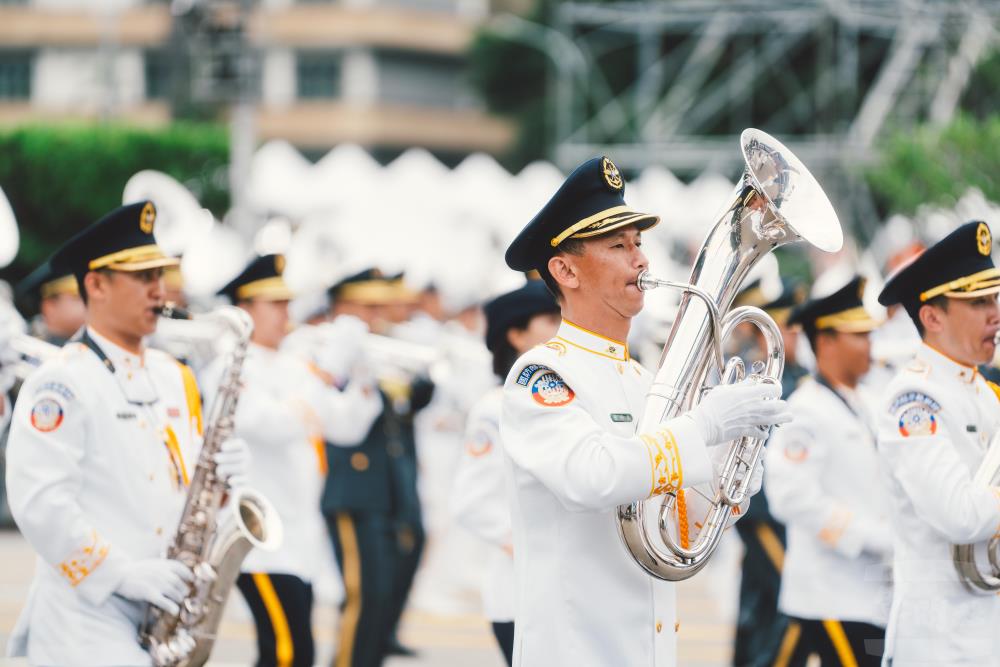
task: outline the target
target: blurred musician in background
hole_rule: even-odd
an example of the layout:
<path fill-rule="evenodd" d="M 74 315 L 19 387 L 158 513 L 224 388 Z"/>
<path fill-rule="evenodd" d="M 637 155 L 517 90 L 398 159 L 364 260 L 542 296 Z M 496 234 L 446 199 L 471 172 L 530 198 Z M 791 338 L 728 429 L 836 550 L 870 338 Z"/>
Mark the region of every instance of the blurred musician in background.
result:
<path fill-rule="evenodd" d="M 512 665 L 514 634 L 514 568 L 509 496 L 506 482 L 500 426 L 502 387 L 497 387 L 481 397 L 470 413 L 466 429 L 465 447 L 456 472 L 451 493 L 451 511 L 456 522 L 492 546 L 489 562 L 483 575 L 481 593 L 483 611 L 492 624 L 494 634 L 508 664 Z M 493 371 L 501 381 L 506 377 L 517 358 L 532 348 L 552 339 L 560 323 L 559 306 L 543 283 L 537 279 L 516 290 L 503 294 L 484 305 L 487 324 L 486 344 L 493 357 Z"/>
<path fill-rule="evenodd" d="M 795 413 L 795 421 L 772 436 L 767 453 L 764 489 L 772 512 L 787 525 L 788 548 L 781 577 L 780 610 L 791 618 L 777 657 L 778 663 L 803 667 L 811 654 L 819 655 L 822 665 L 865 666 L 877 667 L 881 662 L 891 591 L 887 565 L 892 552 L 889 500 L 875 444 L 875 402 L 859 383 L 870 367 L 870 333 L 878 324 L 861 305 L 865 280 L 858 276 L 827 297 L 806 301 L 791 314 L 790 324 L 802 326 L 818 364 L 815 374 L 792 393 L 789 402 Z"/>
<path fill-rule="evenodd" d="M 283 542 L 277 551 L 252 550 L 245 560 L 237 584 L 252 611 L 257 626 L 258 666 L 294 665 L 312 667 L 315 655 L 311 624 L 313 600 L 312 582 L 322 574 L 322 552 L 328 549 L 318 504 L 328 463 L 325 441 L 347 449 L 361 441 L 382 408 L 373 387 L 357 381 L 341 389 L 325 382 L 330 370 L 318 375 L 300 358 L 279 349 L 288 327 L 288 303 L 292 295 L 282 277 L 284 258 L 280 255 L 267 255 L 256 258 L 220 291 L 252 317 L 254 328 L 243 370 L 243 387 L 234 421 L 234 433 L 248 442 L 254 458 L 247 483 L 270 499 L 283 523 Z M 224 366 L 221 359 L 205 371 L 206 404 L 211 405 Z"/>
<path fill-rule="evenodd" d="M 29 334 L 60 347 L 84 325 L 85 307 L 80 295 L 75 277 L 71 274 L 58 275 L 54 272 L 50 261 L 46 261 L 20 282 L 15 289 L 15 301 L 24 315 L 31 316 Z"/>
<path fill-rule="evenodd" d="M 413 419 L 430 402 L 434 387 L 429 380 L 371 359 L 378 380 L 381 412 L 358 447 L 351 449 L 329 448 L 329 473 L 320 502 L 344 580 L 345 598 L 334 665 L 338 667 L 380 665 L 387 654 L 410 652 L 396 641 L 395 632 L 418 564 L 424 540 L 420 503 L 416 488 L 417 467 Z M 386 305 L 400 298 L 399 278 L 387 279 L 376 269 L 368 269 L 343 279 L 329 289 L 331 325 L 321 325 L 356 329 L 353 337 L 360 345 L 369 331 L 387 331 Z M 340 355 L 340 369 L 330 368 L 335 379 L 350 375 L 356 356 L 349 351 Z"/>

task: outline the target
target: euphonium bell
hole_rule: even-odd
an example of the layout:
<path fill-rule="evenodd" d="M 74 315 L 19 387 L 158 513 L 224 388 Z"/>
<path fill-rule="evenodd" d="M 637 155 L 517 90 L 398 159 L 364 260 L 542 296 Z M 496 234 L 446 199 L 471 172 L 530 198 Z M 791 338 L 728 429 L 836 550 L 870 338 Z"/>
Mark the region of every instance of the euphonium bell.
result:
<path fill-rule="evenodd" d="M 805 166 L 777 140 L 760 130 L 746 129 L 740 137 L 745 169 L 732 199 L 708 235 L 697 256 L 688 284 L 659 280 L 644 272 L 636 282 L 643 291 L 663 286 L 681 290 L 683 294 L 636 432 L 651 432 L 660 424 L 690 409 L 696 404 L 713 370 L 724 383 L 740 382 L 746 373 L 740 358 L 724 361 L 723 342 L 741 322 L 750 322 L 762 331 L 767 347 L 766 361 L 759 367 L 755 364 L 749 377 L 756 382 L 780 382 L 785 359 L 780 331 L 772 319 L 758 308 L 743 307 L 728 311 L 747 274 L 760 258 L 780 245 L 803 240 L 823 251 L 834 252 L 842 248 L 843 234 L 831 202 Z M 696 520 L 678 522 L 676 493 L 618 507 L 619 532 L 632 557 L 646 572 L 660 579 L 676 581 L 691 577 L 703 567 L 716 548 L 733 509 L 749 498 L 747 487 L 760 458 L 767 435 L 757 438 L 742 438 L 731 443 L 707 517 L 698 517 L 701 527 L 692 543 L 680 536 L 680 525 L 694 525 Z M 661 503 L 656 515 L 657 535 L 648 534 L 645 512 L 653 502 Z"/>

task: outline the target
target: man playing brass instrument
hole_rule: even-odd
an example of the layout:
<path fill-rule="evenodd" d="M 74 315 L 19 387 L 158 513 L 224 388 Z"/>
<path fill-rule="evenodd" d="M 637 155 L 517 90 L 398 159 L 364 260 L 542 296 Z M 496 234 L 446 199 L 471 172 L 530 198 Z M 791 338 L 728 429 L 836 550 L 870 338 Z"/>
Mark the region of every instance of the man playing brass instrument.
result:
<path fill-rule="evenodd" d="M 146 348 L 142 340 L 156 329 L 158 307 L 163 305 L 162 269 L 178 261 L 164 255 L 152 236 L 157 211 L 151 201 L 118 208 L 71 239 L 52 258 L 56 272 L 74 274 L 86 306 L 86 326 L 80 338 L 67 344 L 55 358 L 43 364 L 23 385 L 10 428 L 6 481 L 12 513 L 22 533 L 40 556 L 31 591 L 8 646 L 10 655 L 26 655 L 33 665 L 147 665 L 152 661 L 137 637 L 148 603 L 175 614 L 193 576 L 187 565 L 163 557 L 178 524 L 201 443 L 201 406 L 197 384 L 190 370 L 162 352 Z M 242 478 L 248 465 L 246 443 L 230 438 L 216 456 L 218 475 L 224 479 Z"/>
<path fill-rule="evenodd" d="M 519 272 L 537 269 L 561 304 L 563 321 L 555 337 L 517 360 L 505 383 L 501 422 L 502 439 L 513 477 L 512 521 L 517 588 L 514 664 L 526 667 L 561 665 L 665 666 L 676 664 L 674 586 L 648 576 L 634 564 L 617 533 L 616 506 L 712 481 L 715 468 L 710 448 L 743 435 L 762 437 L 770 426 L 792 418 L 775 385 L 723 385 L 709 392 L 696 408 L 662 424 L 654 433 L 634 433 L 652 376 L 630 356 L 626 342 L 632 318 L 643 308 L 643 295 L 635 282 L 648 263 L 641 249 L 641 233 L 658 223 L 658 217 L 633 211 L 625 205 L 623 178 L 609 158 L 597 157 L 579 166 L 507 249 L 506 264 Z M 751 482 L 750 491 L 759 490 L 759 477 Z"/>
<path fill-rule="evenodd" d="M 879 410 L 878 451 L 890 470 L 894 509 L 893 600 L 886 637 L 886 661 L 894 667 L 913 665 L 1000 665 L 994 642 L 1000 623 L 1000 598 L 994 593 L 976 593 L 964 587 L 952 560 L 951 544 L 976 544 L 992 540 L 1000 527 L 1000 488 L 972 481 L 992 438 L 1000 429 L 1000 406 L 996 386 L 986 382 L 976 367 L 993 359 L 1000 322 L 997 294 L 1000 290 L 1000 270 L 993 265 L 991 231 L 986 223 L 974 221 L 961 226 L 890 277 L 878 299 L 884 305 L 902 304 L 923 340 L 911 362 L 890 381 Z"/>

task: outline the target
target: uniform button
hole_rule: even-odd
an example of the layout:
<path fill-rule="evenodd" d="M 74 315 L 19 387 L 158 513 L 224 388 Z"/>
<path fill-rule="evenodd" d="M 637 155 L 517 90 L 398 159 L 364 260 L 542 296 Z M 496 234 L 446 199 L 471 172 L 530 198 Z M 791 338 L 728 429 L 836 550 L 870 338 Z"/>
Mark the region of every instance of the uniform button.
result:
<path fill-rule="evenodd" d="M 679 632 L 679 629 L 680 625 L 679 621 L 676 621 L 675 624 L 675 633 Z"/>
<path fill-rule="evenodd" d="M 150 475 L 149 473 L 149 479 L 151 482 L 154 481 L 155 477 L 155 475 L 151 473 Z"/>
<path fill-rule="evenodd" d="M 659 633 L 662 631 L 662 622 L 658 620 L 656 623 L 656 632 Z"/>
<path fill-rule="evenodd" d="M 358 471 L 364 471 L 368 469 L 369 465 L 369 460 L 366 454 L 361 452 L 357 452 L 351 455 L 350 461 L 352 468 Z"/>
<path fill-rule="evenodd" d="M 163 533 L 163 528 L 161 527 L 157 527 L 155 531 L 155 532 L 157 536 L 161 536 Z"/>

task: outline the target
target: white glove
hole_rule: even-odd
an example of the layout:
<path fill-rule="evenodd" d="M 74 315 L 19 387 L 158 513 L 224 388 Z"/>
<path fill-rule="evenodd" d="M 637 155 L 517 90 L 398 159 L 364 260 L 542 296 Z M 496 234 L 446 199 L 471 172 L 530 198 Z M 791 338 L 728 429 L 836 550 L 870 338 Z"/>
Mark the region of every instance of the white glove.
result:
<path fill-rule="evenodd" d="M 251 460 L 250 449 L 246 441 L 240 438 L 230 437 L 222 443 L 219 451 L 214 455 L 213 459 L 217 465 L 216 470 L 217 475 L 225 482 L 230 489 L 234 489 L 246 484 L 249 476 Z"/>
<path fill-rule="evenodd" d="M 336 378 L 343 378 L 350 374 L 351 369 L 364 357 L 364 341 L 369 331 L 367 324 L 357 317 L 342 314 L 332 322 L 320 325 L 322 343 L 315 352 L 314 357 L 317 367 Z"/>
<path fill-rule="evenodd" d="M 786 402 L 780 399 L 780 386 L 767 383 L 753 384 L 747 379 L 735 385 L 719 385 L 710 390 L 696 407 L 687 413 L 694 421 L 705 443 L 709 446 L 721 444 L 745 436 L 760 438 L 767 436 L 770 426 L 792 421 L 792 414 Z"/>
<path fill-rule="evenodd" d="M 170 614 L 178 614 L 179 604 L 189 592 L 189 584 L 193 581 L 194 577 L 190 569 L 179 561 L 162 558 L 135 560 L 126 566 L 125 574 L 114 592 L 125 598 L 136 601 L 149 603 Z"/>

